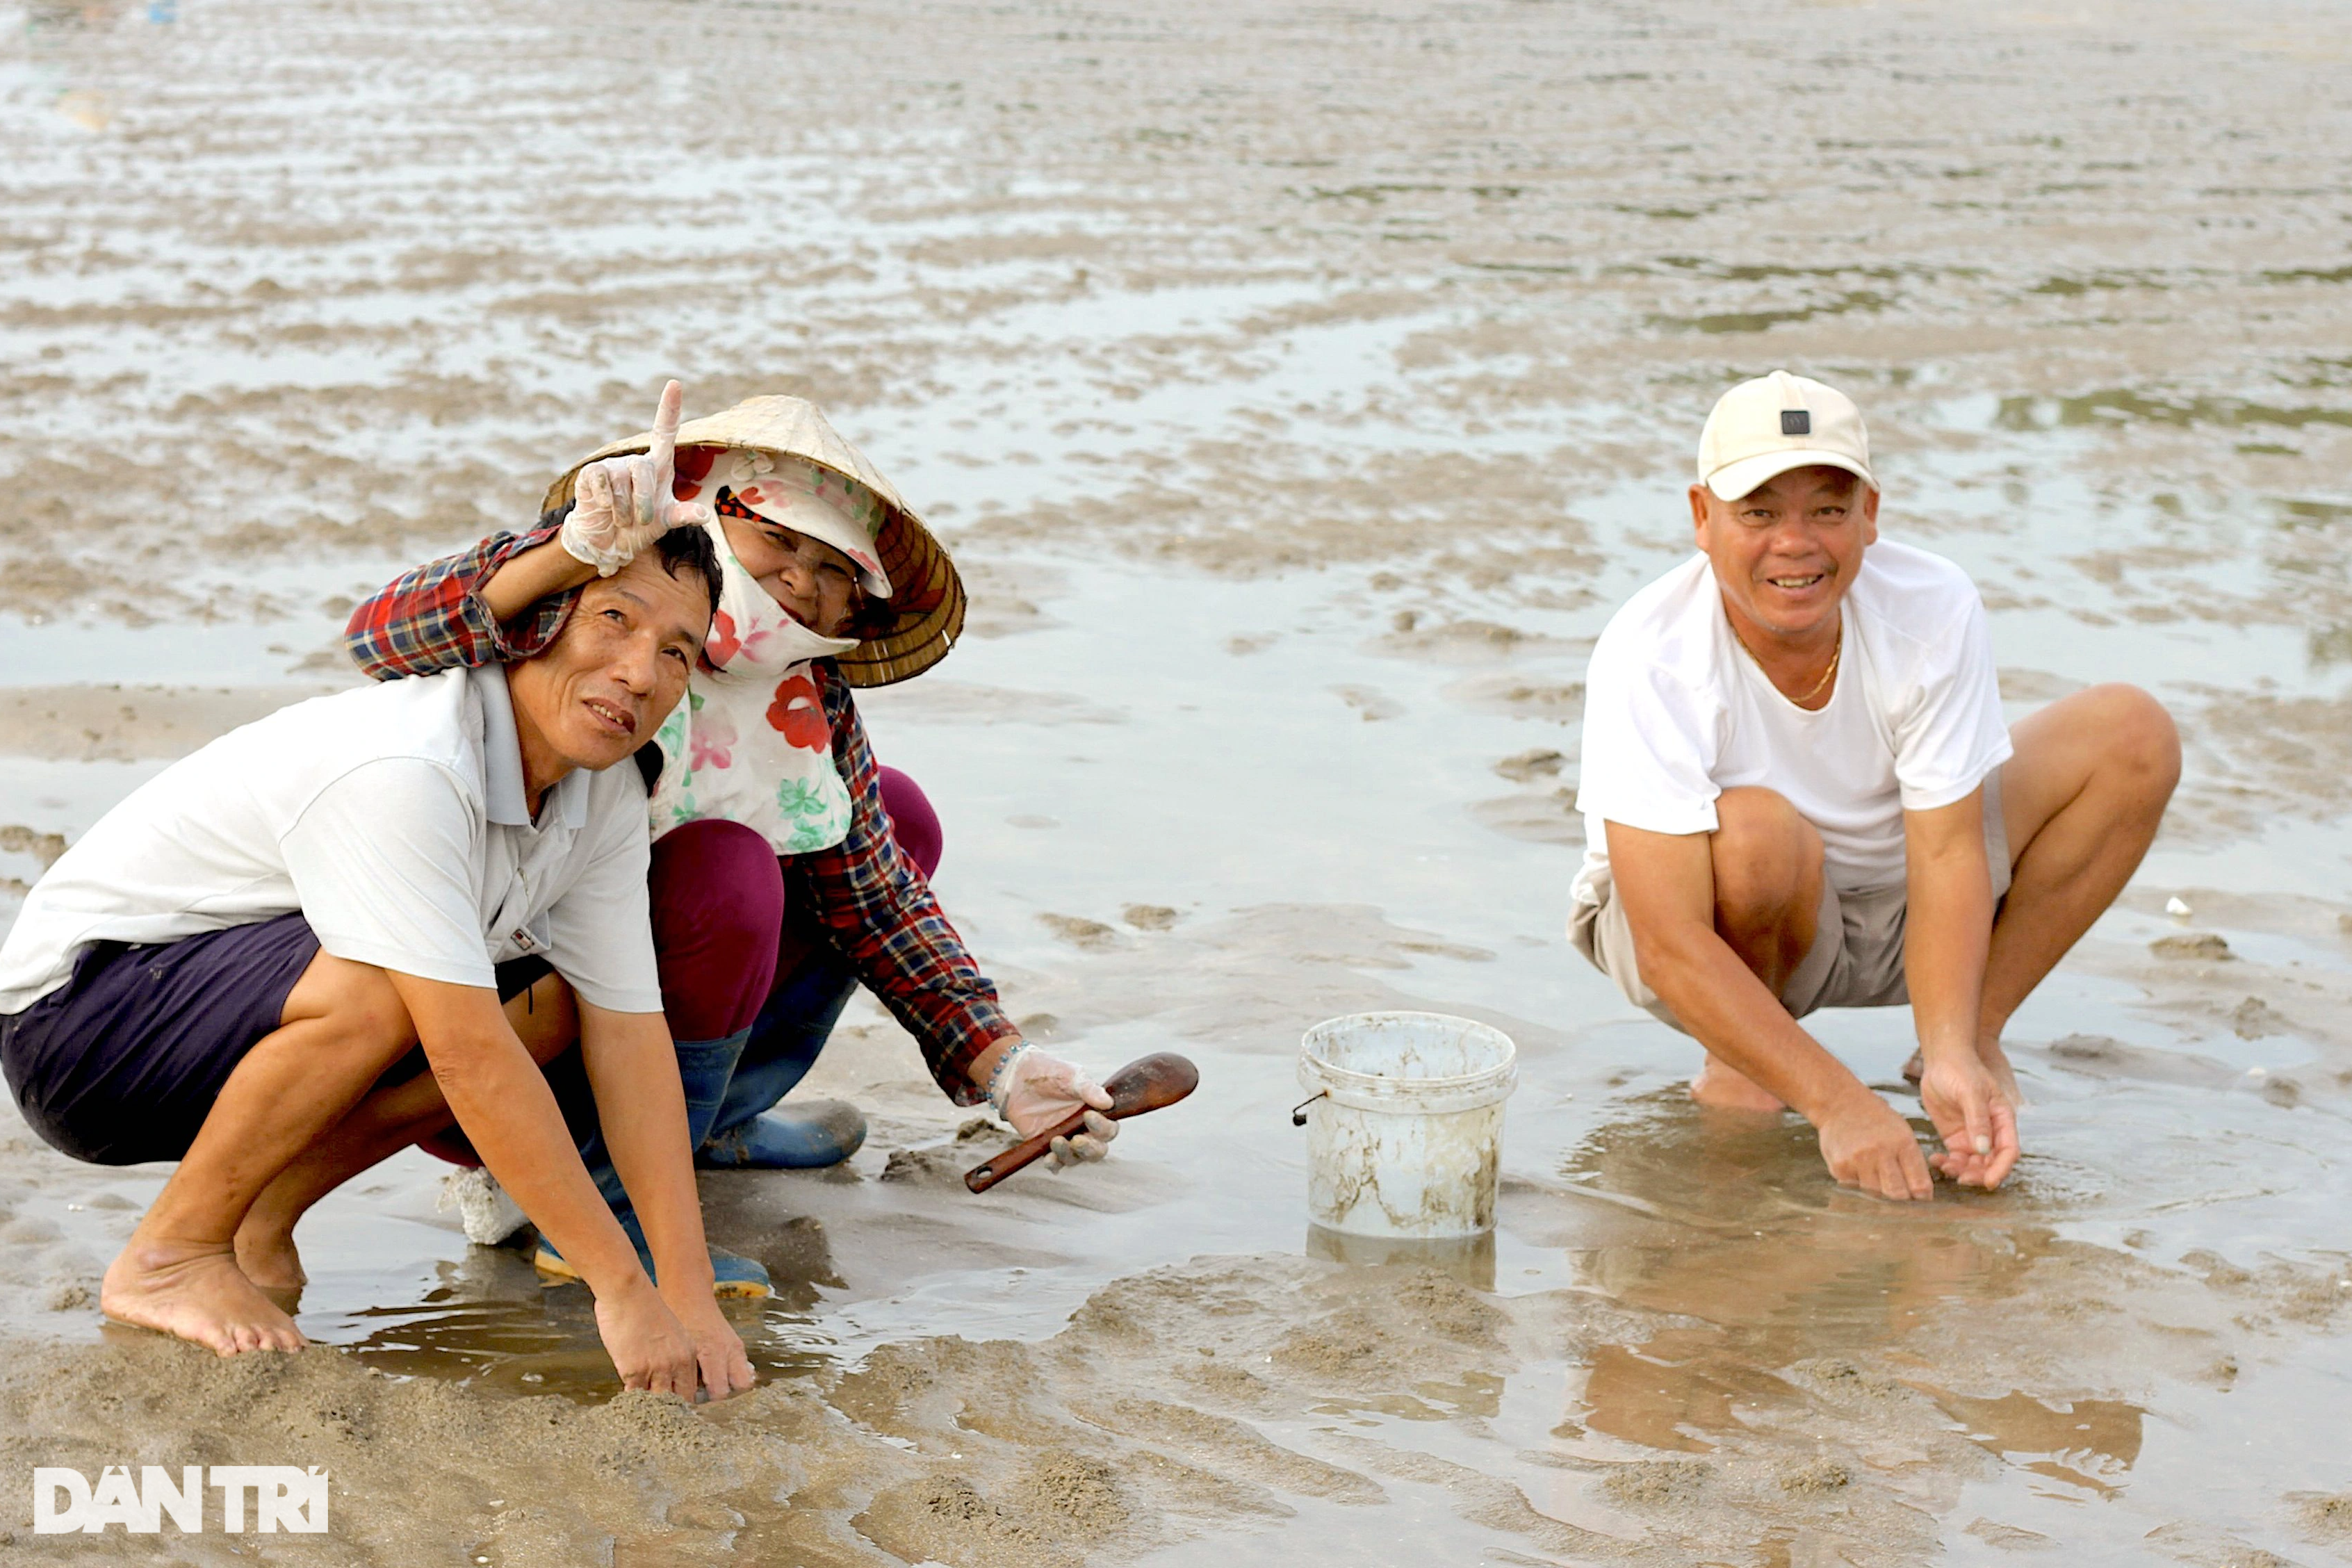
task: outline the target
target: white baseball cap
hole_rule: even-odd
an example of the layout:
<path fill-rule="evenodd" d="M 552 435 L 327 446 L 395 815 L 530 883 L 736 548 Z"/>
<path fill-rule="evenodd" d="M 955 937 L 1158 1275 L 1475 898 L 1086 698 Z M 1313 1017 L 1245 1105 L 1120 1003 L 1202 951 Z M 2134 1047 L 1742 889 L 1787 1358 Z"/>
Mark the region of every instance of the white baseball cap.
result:
<path fill-rule="evenodd" d="M 1806 466 L 1827 465 L 1851 472 L 1874 489 L 1879 489 L 1869 466 L 1867 433 L 1860 409 L 1849 397 L 1822 383 L 1780 371 L 1729 388 L 1717 402 L 1703 428 L 1697 453 L 1697 480 L 1723 500 L 1737 500 L 1780 474 Z"/>

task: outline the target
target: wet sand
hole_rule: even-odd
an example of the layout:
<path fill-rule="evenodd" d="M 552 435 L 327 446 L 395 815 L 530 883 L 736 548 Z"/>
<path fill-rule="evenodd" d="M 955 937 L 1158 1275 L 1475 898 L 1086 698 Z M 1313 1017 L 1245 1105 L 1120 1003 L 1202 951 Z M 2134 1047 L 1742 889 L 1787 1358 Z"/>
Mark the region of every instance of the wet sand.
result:
<path fill-rule="evenodd" d="M 335 635 L 352 601 L 408 561 L 527 519 L 545 482 L 681 376 L 692 413 L 780 388 L 815 396 L 947 536 L 974 588 L 973 632 L 941 670 L 866 700 L 878 750 L 931 792 L 949 829 L 941 895 L 1026 1030 L 1101 1069 L 1163 1047 L 1202 1063 L 1201 1094 L 1129 1129 L 1106 1168 L 965 1194 L 955 1177 L 997 1144 L 935 1092 L 898 1028 L 861 999 L 808 1089 L 864 1105 L 874 1134 L 846 1171 L 706 1177 L 714 1237 L 770 1264 L 780 1297 L 740 1316 L 763 1385 L 710 1412 L 607 1394 L 584 1296 L 458 1234 L 429 1159 L 404 1155 L 331 1199 L 305 1227 L 307 1354 L 234 1363 L 99 1323 L 96 1279 L 164 1173 L 72 1165 L 0 1111 L 0 1454 L 10 1560 L 407 1563 L 1661 1563 L 2352 1561 L 2352 1476 L 2336 1436 L 2352 1402 L 2352 896 L 2347 896 L 2352 499 L 2352 147 L 2341 22 L 2326 5 L 1203 6 L 1200 8 L 184 4 L 0 10 L 0 915 L 62 845 L 170 757 L 276 703 L 345 680 Z M 2100 679 L 2146 683 L 2181 718 L 2189 772 L 2142 877 L 2013 1026 L 2030 1152 L 2010 1188 L 1898 1211 L 1832 1188 L 1803 1127 L 1721 1121 L 1679 1096 L 1690 1047 L 1623 1004 L 1563 943 L 1584 657 L 1612 605 L 1677 559 L 1687 449 L 1720 384 L 1783 363 L 1852 387 L 1883 452 L 1888 531 L 1959 559 L 1984 587 L 2012 715 Z M 1387 1260 L 1307 1233 L 1292 1061 L 1300 1029 L 1338 1012 L 1421 1005 L 1497 1023 L 1522 1048 L 1492 1247 Z M 22 1479 L 33 1464 L 281 1463 L 333 1469 L 331 1537 L 33 1538 Z M 1822 1037 L 1899 1103 L 1907 1014 L 1826 1016 Z"/>

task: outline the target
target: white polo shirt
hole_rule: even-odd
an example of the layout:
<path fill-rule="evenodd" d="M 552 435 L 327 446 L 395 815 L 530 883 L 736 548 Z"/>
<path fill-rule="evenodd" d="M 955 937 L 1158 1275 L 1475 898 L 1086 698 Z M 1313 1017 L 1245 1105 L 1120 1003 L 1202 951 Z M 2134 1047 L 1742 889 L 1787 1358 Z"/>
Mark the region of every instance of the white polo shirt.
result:
<path fill-rule="evenodd" d="M 538 952 L 591 1005 L 630 1014 L 662 1010 L 648 917 L 646 795 L 639 771 L 626 763 L 598 773 L 572 772 L 546 794 L 537 823 L 530 820 L 505 668 L 495 665 L 378 684 L 296 704 L 217 739 L 136 789 L 58 859 L 34 888 L 0 952 L 0 1015 L 18 1012 L 67 982 L 80 948 L 100 940 L 156 944 L 300 910 L 328 953 L 431 981 L 493 988 L 494 963 Z"/>
<path fill-rule="evenodd" d="M 1573 889 L 1577 900 L 1598 905 L 1607 868 L 1606 822 L 1680 837 L 1717 829 L 1716 798 L 1727 788 L 1759 784 L 1781 794 L 1822 837 L 1825 877 L 1842 894 L 1899 886 L 1906 880 L 1905 811 L 1934 809 L 1966 798 L 2011 754 L 1984 606 L 1972 583 L 1954 563 L 1918 548 L 1883 540 L 1869 546 L 1841 606 L 1844 623 L 1839 673 L 1830 700 L 1820 710 L 1803 710 L 1778 691 L 1734 637 L 1708 558 L 1697 554 L 1638 592 L 1609 622 L 1592 653 L 1588 673 L 1578 805 L 1587 817 L 1587 856 Z"/>

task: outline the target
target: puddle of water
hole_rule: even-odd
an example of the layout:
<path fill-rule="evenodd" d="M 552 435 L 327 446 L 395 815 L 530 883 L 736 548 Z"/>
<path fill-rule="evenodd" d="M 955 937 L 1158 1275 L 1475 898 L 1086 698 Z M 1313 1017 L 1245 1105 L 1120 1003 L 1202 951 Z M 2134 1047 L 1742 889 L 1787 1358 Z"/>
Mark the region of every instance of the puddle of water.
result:
<path fill-rule="evenodd" d="M 2004 431 L 2029 432 L 2064 426 L 2147 421 L 2175 426 L 2213 425 L 2228 427 L 2266 426 L 2297 431 L 2314 424 L 2352 427 L 2352 409 L 2307 405 L 2285 407 L 2240 400 L 2200 397 L 2173 398 L 2152 396 L 2132 389 L 2116 388 L 2057 398 L 2018 396 L 2002 399 L 1993 423 Z"/>
<path fill-rule="evenodd" d="M 1937 1403 L 1965 1428 L 1966 1438 L 2031 1474 L 2048 1477 L 2097 1497 L 2113 1498 L 2141 1452 L 2146 1411 L 2134 1404 L 2115 1400 L 2084 1399 L 2053 1405 L 2019 1391 L 1999 1398 L 1969 1398 L 1937 1392 Z"/>
<path fill-rule="evenodd" d="M 381 1302 L 323 1317 L 305 1311 L 304 1331 L 344 1348 L 360 1362 L 394 1375 L 444 1378 L 513 1395 L 555 1394 L 582 1404 L 600 1404 L 612 1396 L 613 1369 L 597 1333 L 593 1297 L 583 1285 L 549 1283 L 520 1254 L 503 1248 L 470 1248 L 465 1259 L 439 1264 L 433 1285 L 404 1301 L 378 1273 L 352 1282 L 352 1295 Z M 787 1312 L 744 1306 L 730 1311 L 754 1370 L 762 1380 L 802 1377 L 838 1364 L 838 1358 L 806 1342 L 807 1319 Z"/>

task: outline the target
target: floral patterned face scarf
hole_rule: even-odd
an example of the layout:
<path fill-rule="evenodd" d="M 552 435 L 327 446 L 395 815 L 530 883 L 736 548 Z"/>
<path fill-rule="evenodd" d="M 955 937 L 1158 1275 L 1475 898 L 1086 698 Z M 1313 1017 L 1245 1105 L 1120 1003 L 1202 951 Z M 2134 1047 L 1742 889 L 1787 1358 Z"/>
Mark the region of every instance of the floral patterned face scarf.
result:
<path fill-rule="evenodd" d="M 737 561 L 719 521 L 708 525 L 724 576 L 720 604 L 687 695 L 655 736 L 666 760 L 651 800 L 651 827 L 655 838 L 688 821 L 719 817 L 760 831 L 780 855 L 796 855 L 837 846 L 851 826 L 851 800 L 833 758 L 831 731 L 810 662 L 855 648 L 856 640 L 823 637 L 787 615 Z"/>

